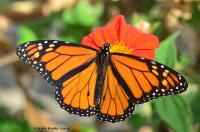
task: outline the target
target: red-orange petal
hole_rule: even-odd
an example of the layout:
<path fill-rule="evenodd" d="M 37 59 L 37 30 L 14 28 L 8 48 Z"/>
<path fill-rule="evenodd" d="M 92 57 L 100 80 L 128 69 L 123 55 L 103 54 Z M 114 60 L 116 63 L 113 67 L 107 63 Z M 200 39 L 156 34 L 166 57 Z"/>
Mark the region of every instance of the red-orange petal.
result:
<path fill-rule="evenodd" d="M 159 47 L 159 40 L 154 35 L 145 33 L 141 33 L 139 34 L 132 34 L 128 36 L 127 35 L 127 39 L 125 43 L 131 48 L 136 49 L 154 49 Z"/>
<path fill-rule="evenodd" d="M 155 53 L 154 54 L 155 50 L 154 49 L 159 47 L 159 41 L 157 37 L 149 33 L 143 33 L 143 32 L 128 24 L 127 24 L 123 15 L 118 15 L 109 23 L 105 26 L 97 29 L 95 30 L 87 36 L 84 37 L 81 43 L 84 45 L 85 45 L 98 49 L 101 47 L 103 47 L 103 44 L 108 43 L 109 43 L 112 45 L 114 43 L 116 44 L 117 42 L 125 44 L 127 48 L 129 48 L 133 49 L 133 53 L 131 54 L 135 55 L 150 59 L 154 59 Z"/>
<path fill-rule="evenodd" d="M 132 52 L 132 56 L 133 55 L 141 57 L 152 60 L 156 59 L 155 58 L 155 50 L 135 50 Z"/>

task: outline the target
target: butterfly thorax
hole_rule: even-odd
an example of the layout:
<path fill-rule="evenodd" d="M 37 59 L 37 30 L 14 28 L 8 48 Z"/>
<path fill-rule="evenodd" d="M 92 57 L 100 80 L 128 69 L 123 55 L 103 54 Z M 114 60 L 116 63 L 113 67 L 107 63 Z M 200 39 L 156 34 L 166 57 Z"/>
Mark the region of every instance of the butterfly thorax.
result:
<path fill-rule="evenodd" d="M 103 44 L 105 45 L 101 48 L 96 60 L 97 66 L 97 78 L 96 83 L 95 98 L 94 100 L 96 105 L 97 105 L 100 103 L 100 99 L 102 98 L 100 98 L 102 94 L 102 92 L 104 81 L 105 76 L 108 64 L 109 64 L 110 56 L 110 51 L 109 53 L 110 47 L 110 45 L 106 43 L 107 44 Z"/>

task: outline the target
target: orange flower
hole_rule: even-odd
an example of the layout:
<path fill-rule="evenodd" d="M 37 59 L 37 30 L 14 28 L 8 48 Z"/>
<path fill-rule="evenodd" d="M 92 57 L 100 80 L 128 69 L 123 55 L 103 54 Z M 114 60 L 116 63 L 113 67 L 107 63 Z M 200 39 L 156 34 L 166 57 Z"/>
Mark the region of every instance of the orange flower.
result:
<path fill-rule="evenodd" d="M 85 45 L 98 49 L 104 45 L 105 43 L 109 43 L 111 47 L 110 52 L 115 52 L 129 54 L 142 57 L 153 60 L 155 56 L 155 48 L 159 48 L 159 41 L 157 37 L 151 34 L 147 33 L 145 33 L 126 23 L 124 16 L 120 15 L 118 15 L 108 24 L 106 26 L 98 28 L 94 31 L 82 39 L 82 44 Z"/>

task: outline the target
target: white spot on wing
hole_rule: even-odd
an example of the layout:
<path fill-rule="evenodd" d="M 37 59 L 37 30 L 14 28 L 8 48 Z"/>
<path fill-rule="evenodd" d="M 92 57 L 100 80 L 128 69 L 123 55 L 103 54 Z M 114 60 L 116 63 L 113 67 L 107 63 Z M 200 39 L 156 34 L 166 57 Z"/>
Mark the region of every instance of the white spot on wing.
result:
<path fill-rule="evenodd" d="M 53 43 L 58 43 L 58 41 L 53 41 Z"/>
<path fill-rule="evenodd" d="M 156 62 L 155 61 L 151 61 L 152 64 L 156 64 Z"/>

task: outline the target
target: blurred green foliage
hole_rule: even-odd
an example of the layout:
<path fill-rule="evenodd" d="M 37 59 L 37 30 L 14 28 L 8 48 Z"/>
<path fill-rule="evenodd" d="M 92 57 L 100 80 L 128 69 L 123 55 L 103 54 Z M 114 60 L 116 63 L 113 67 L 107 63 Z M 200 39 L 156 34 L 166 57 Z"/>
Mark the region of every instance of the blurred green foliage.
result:
<path fill-rule="evenodd" d="M 81 128 L 81 132 L 96 132 L 98 131 L 94 128 L 95 127 L 88 124 L 82 124 Z"/>
<path fill-rule="evenodd" d="M 35 32 L 29 27 L 24 25 L 25 26 L 20 26 L 18 31 L 19 39 L 20 37 L 19 44 L 26 42 L 28 40 L 36 40 L 38 38 Z"/>
<path fill-rule="evenodd" d="M 28 122 L 18 117 L 13 116 L 13 117 L 9 115 L 6 109 L 1 107 L 0 108 L 0 132 L 31 132 L 33 131 L 31 127 L 29 126 Z"/>
<path fill-rule="evenodd" d="M 92 27 L 98 23 L 98 21 L 97 21 L 102 14 L 103 8 L 104 7 L 100 4 L 97 4 L 93 6 L 88 2 L 86 2 L 82 1 L 77 4 L 75 8 L 72 8 L 65 11 L 62 16 L 64 21 L 66 24 L 75 25 L 82 25 L 88 27 Z"/>
<path fill-rule="evenodd" d="M 192 130 L 192 124 L 191 120 L 192 120 L 191 114 L 191 110 L 188 104 L 186 104 L 181 96 L 177 95 L 178 96 L 173 96 L 169 98 L 163 97 L 154 102 L 155 107 L 155 111 L 158 113 L 162 120 L 163 120 L 167 123 L 177 132 L 191 132 Z M 170 67 L 173 68 L 177 62 L 177 51 L 175 43 L 177 38 L 180 33 L 181 32 L 176 32 L 164 40 L 160 42 L 160 48 L 156 50 L 156 61 L 157 61 Z"/>
<path fill-rule="evenodd" d="M 148 117 L 139 113 L 137 113 L 135 114 L 129 118 L 130 125 L 131 123 L 133 125 L 135 130 L 137 130 L 142 126 L 148 124 Z"/>
<path fill-rule="evenodd" d="M 138 22 L 143 21 L 149 22 L 150 26 L 151 24 L 149 31 L 152 33 L 156 33 L 158 29 L 161 25 L 161 22 L 160 22 L 156 19 L 152 17 L 150 16 L 152 15 L 148 15 L 140 13 L 134 13 L 132 17 L 131 18 L 131 23 L 134 25 L 136 25 Z"/>
<path fill-rule="evenodd" d="M 200 26 L 199 17 L 200 19 L 200 3 L 199 5 L 198 1 L 194 1 L 192 4 L 192 18 L 187 21 L 190 25 L 196 28 L 199 28 Z"/>
<path fill-rule="evenodd" d="M 177 132 L 192 132 L 191 112 L 190 106 L 186 104 L 186 103 L 181 96 L 177 95 L 178 96 L 173 96 L 169 98 L 167 97 L 163 97 L 159 99 L 154 102 L 155 108 L 155 113 L 156 111 L 162 120 L 163 120 L 172 128 Z"/>
<path fill-rule="evenodd" d="M 177 37 L 180 33 L 181 32 L 177 32 L 173 34 L 164 40 L 160 42 L 160 46 L 157 50 L 156 48 L 156 61 L 157 61 L 170 67 L 173 68 L 177 61 L 177 51 L 175 43 Z"/>
<path fill-rule="evenodd" d="M 57 39 L 69 41 L 79 43 L 84 35 L 88 34 L 92 29 L 92 28 L 97 26 L 100 22 L 100 17 L 102 16 L 103 10 L 103 6 L 102 4 L 98 4 L 92 5 L 91 3 L 87 2 L 79 2 L 74 8 L 66 9 L 62 14 L 54 13 L 50 15 L 47 19 L 44 19 L 36 21 L 32 21 L 19 27 L 18 33 L 19 35 L 19 43 L 17 44 L 20 44 L 27 41 L 38 39 Z"/>

